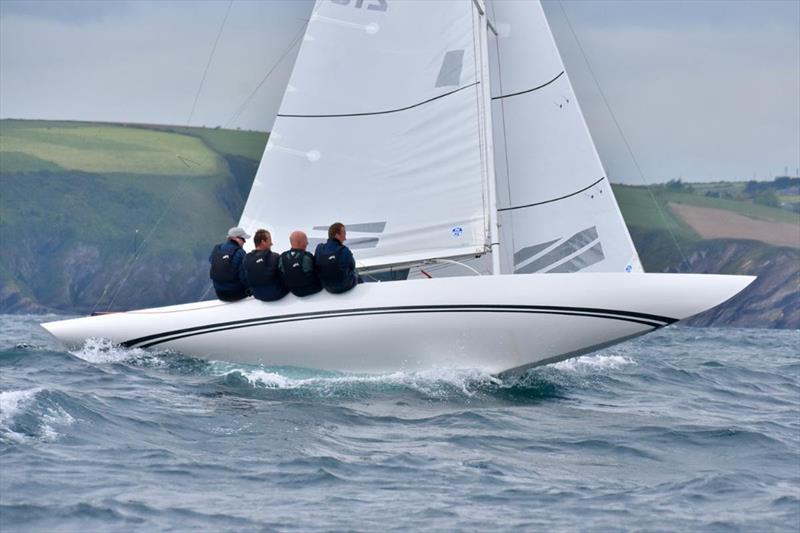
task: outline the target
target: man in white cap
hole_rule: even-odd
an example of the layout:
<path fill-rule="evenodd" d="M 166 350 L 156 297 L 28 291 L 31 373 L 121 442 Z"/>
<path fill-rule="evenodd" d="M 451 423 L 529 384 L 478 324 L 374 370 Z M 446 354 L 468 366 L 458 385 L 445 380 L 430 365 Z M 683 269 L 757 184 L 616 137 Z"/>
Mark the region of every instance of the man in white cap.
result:
<path fill-rule="evenodd" d="M 246 254 L 242 247 L 250 236 L 242 227 L 234 227 L 229 229 L 226 241 L 215 246 L 209 258 L 210 266 L 210 276 L 218 298 L 223 301 L 237 301 L 248 296 L 246 277 L 243 265 Z"/>

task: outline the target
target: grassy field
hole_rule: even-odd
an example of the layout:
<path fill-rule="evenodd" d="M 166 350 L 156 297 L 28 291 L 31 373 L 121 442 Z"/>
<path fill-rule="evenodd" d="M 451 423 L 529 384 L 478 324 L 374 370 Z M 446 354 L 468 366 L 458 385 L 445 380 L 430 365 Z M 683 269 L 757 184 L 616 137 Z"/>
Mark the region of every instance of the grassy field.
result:
<path fill-rule="evenodd" d="M 680 241 L 693 242 L 699 238 L 696 232 L 669 208 L 666 198 L 655 192 L 644 187 L 621 185 L 613 185 L 614 192 L 626 223 L 630 227 L 636 227 L 646 231 L 671 231 Z"/>
<path fill-rule="evenodd" d="M 154 126 L 153 129 L 193 136 L 202 140 L 212 149 L 221 154 L 238 156 L 257 161 L 261 159 L 269 134 L 265 132 L 183 127 L 177 126 Z"/>
<path fill-rule="evenodd" d="M 145 174 L 165 176 L 208 176 L 225 171 L 225 165 L 219 154 L 205 143 L 202 139 L 191 135 L 110 124 L 3 120 L 0 124 L 0 172 L 4 173 L 64 170 L 103 174 Z"/>
<path fill-rule="evenodd" d="M 718 209 L 729 211 L 751 218 L 772 222 L 799 223 L 800 215 L 787 210 L 754 203 L 729 199 L 716 198 L 695 194 L 664 191 L 658 194 L 666 201 L 681 204 Z"/>
<path fill-rule="evenodd" d="M 646 188 L 641 186 L 613 185 L 614 191 L 627 224 L 645 229 L 664 229 L 669 228 L 681 239 L 689 241 L 698 239 L 697 234 L 670 208 L 670 204 L 681 204 L 723 210 L 759 220 L 771 222 L 796 224 L 800 223 L 800 216 L 787 210 L 743 201 L 710 197 L 699 194 L 672 191 L 657 187 Z M 656 206 L 661 207 L 661 214 Z"/>

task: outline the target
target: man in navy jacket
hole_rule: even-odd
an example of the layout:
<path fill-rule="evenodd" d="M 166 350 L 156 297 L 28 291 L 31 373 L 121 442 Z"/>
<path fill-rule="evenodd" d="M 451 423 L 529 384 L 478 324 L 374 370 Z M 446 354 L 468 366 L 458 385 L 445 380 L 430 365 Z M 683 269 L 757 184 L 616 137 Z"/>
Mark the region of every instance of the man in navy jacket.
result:
<path fill-rule="evenodd" d="M 343 223 L 337 222 L 329 226 L 327 242 L 318 244 L 315 253 L 315 265 L 322 285 L 329 293 L 344 293 L 362 281 L 355 270 L 355 261 L 352 253 L 348 247 L 343 244 L 346 239 L 346 229 Z"/>
<path fill-rule="evenodd" d="M 248 253 L 244 261 L 244 270 L 246 274 L 248 287 L 256 299 L 264 301 L 273 301 L 283 298 L 289 291 L 284 285 L 279 274 L 279 254 L 271 251 L 272 241 L 270 232 L 264 229 L 258 229 L 253 236 L 255 249 Z"/>
<path fill-rule="evenodd" d="M 210 275 L 217 297 L 223 301 L 236 301 L 244 298 L 248 295 L 245 272 L 243 266 L 246 254 L 242 247 L 246 240 L 250 237 L 242 227 L 232 227 L 228 232 L 228 239 L 224 242 L 215 246 L 209 257 L 210 266 Z"/>
<path fill-rule="evenodd" d="M 320 292 L 322 288 L 314 264 L 314 256 L 306 250 L 308 243 L 307 235 L 303 231 L 295 230 L 289 237 L 291 249 L 280 254 L 279 269 L 283 283 L 295 296 L 303 297 Z"/>

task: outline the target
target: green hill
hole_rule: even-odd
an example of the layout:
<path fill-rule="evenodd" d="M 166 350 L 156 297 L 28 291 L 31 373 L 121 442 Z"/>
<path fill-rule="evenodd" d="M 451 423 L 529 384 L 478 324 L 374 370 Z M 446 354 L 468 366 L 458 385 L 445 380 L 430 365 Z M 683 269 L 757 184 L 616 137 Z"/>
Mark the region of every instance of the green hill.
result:
<path fill-rule="evenodd" d="M 163 277 L 165 272 L 186 264 L 199 265 L 205 260 L 209 243 L 218 241 L 238 218 L 267 138 L 267 133 L 93 123 L 0 120 L 0 239 L 15 251 L 0 258 L 1 298 L 11 299 L 6 308 L 36 304 L 51 309 L 89 311 L 99 299 L 109 300 L 132 263 L 129 279 L 118 296 L 117 302 L 153 305 L 164 302 L 164 287 L 151 286 L 150 280 Z M 205 280 L 198 280 L 179 290 L 182 298 L 198 298 L 206 288 Z"/>

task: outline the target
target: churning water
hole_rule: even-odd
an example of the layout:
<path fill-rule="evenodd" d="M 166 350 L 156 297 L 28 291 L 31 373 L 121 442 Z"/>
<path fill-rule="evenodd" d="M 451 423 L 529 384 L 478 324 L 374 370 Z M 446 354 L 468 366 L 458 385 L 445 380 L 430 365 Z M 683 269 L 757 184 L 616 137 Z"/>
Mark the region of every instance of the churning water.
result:
<path fill-rule="evenodd" d="M 528 530 L 573 531 L 645 530 L 800 531 L 800 331 L 670 328 L 594 355 L 538 369 L 510 381 L 475 372 L 436 371 L 365 376 L 207 362 L 171 353 L 121 349 L 100 341 L 87 342 L 80 350 L 67 351 L 36 325 L 46 317 L 0 315 L 0 529 L 4 531 L 210 531 L 409 530 Z"/>

